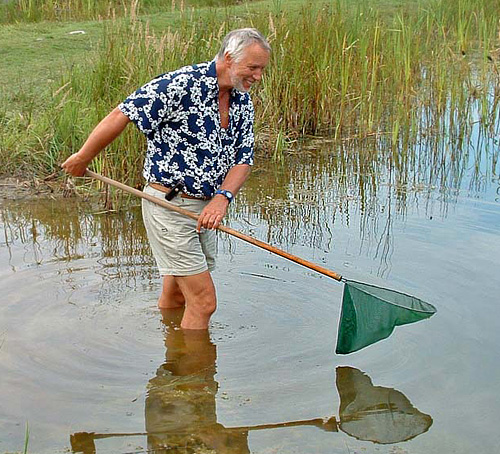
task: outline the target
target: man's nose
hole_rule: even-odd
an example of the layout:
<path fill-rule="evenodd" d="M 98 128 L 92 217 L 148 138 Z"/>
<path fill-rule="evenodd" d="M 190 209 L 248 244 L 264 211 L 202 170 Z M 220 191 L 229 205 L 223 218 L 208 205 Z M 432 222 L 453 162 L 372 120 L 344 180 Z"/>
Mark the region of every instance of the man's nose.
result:
<path fill-rule="evenodd" d="M 262 77 L 263 72 L 262 69 L 258 69 L 253 72 L 253 77 L 256 81 L 260 81 Z"/>

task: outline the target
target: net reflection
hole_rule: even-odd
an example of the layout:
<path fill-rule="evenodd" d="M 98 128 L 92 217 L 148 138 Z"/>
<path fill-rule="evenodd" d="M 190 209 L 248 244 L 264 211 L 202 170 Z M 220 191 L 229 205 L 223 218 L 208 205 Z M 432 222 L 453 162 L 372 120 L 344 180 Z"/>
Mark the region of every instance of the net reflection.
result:
<path fill-rule="evenodd" d="M 409 440 L 429 430 L 433 422 L 431 417 L 415 408 L 404 394 L 394 389 L 373 385 L 370 377 L 357 369 L 350 367 L 338 367 L 336 383 L 340 398 L 339 417 L 339 429 L 349 435 L 361 440 L 384 444 L 391 444 Z"/>
<path fill-rule="evenodd" d="M 375 386 L 366 374 L 352 367 L 336 367 L 336 385 L 340 399 L 339 416 L 244 427 L 226 427 L 217 422 L 216 399 L 218 384 L 215 379 L 217 355 L 217 347 L 210 339 L 209 333 L 204 331 L 185 331 L 178 328 L 182 317 L 182 310 L 163 311 L 163 321 L 166 326 L 165 342 L 166 350 L 165 362 L 158 368 L 155 375 L 148 383 L 145 404 L 145 433 L 116 433 L 100 434 L 85 432 L 73 433 L 70 438 L 73 453 L 94 454 L 98 452 L 97 440 L 118 437 L 143 436 L 147 438 L 147 452 L 157 454 L 172 453 L 185 454 L 195 452 L 208 452 L 220 454 L 249 454 L 251 450 L 248 436 L 251 431 L 268 430 L 283 428 L 290 429 L 312 426 L 329 433 L 342 432 L 359 440 L 383 444 L 393 444 L 409 440 L 427 431 L 432 424 L 432 418 L 416 409 L 404 394 L 392 388 Z"/>

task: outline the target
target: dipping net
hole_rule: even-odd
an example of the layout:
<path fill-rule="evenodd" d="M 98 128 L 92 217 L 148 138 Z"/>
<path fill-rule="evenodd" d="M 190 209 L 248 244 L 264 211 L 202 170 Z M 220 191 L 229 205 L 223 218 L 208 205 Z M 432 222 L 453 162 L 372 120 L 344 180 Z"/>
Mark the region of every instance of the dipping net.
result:
<path fill-rule="evenodd" d="M 344 289 L 341 314 L 339 326 L 336 350 L 336 354 L 346 354 L 354 352 L 390 336 L 396 326 L 413 323 L 431 317 L 436 311 L 435 307 L 413 296 L 363 283 L 346 280 Z"/>

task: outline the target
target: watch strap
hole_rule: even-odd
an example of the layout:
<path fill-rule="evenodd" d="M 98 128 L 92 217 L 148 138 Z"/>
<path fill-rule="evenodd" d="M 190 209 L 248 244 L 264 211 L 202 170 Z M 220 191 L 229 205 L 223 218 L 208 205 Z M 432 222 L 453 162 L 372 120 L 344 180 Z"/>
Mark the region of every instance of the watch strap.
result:
<path fill-rule="evenodd" d="M 233 195 L 230 191 L 222 189 L 220 189 L 215 192 L 216 196 L 218 194 L 220 194 L 226 197 L 229 202 L 231 202 L 232 201 L 234 196 Z"/>

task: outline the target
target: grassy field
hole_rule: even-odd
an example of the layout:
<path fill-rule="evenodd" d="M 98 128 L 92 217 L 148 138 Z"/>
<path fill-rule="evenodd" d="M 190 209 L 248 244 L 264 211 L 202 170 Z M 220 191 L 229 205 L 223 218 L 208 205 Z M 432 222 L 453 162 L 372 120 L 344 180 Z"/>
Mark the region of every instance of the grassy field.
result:
<path fill-rule="evenodd" d="M 0 5 L 0 23 L 4 23 L 52 21 L 63 22 L 81 20 L 105 20 L 129 15 L 131 10 L 140 8 L 142 14 L 146 14 L 181 11 L 191 8 L 226 7 L 238 4 L 242 0 L 133 0 L 129 1 L 111 0 L 60 0 L 56 1 L 48 0 L 5 0 Z"/>
<path fill-rule="evenodd" d="M 257 117 L 256 126 L 259 151 L 280 159 L 293 140 L 306 136 L 326 136 L 340 140 L 352 137 L 381 136 L 394 147 L 396 160 L 404 161 L 407 157 L 401 151 L 423 131 L 440 135 L 453 118 L 467 126 L 470 103 L 482 103 L 481 121 L 487 126 L 496 123 L 496 107 L 499 99 L 498 24 L 500 5 L 494 0 L 431 0 L 425 2 L 368 0 L 362 2 L 326 1 L 279 1 L 220 2 L 221 6 L 200 6 L 203 2 L 174 2 L 159 13 L 159 3 L 152 0 L 115 13 L 115 18 L 82 21 L 90 16 L 77 8 L 71 21 L 54 17 L 18 18 L 18 22 L 0 26 L 1 88 L 0 121 L 0 153 L 5 171 L 42 175 L 52 172 L 66 155 L 77 150 L 98 120 L 138 86 L 160 73 L 189 63 L 213 58 L 223 34 L 230 29 L 243 26 L 256 26 L 269 36 L 274 48 L 273 58 L 263 83 L 254 93 Z M 139 183 L 144 144 L 138 133 L 130 129 L 95 162 L 95 169 L 135 184 Z"/>

